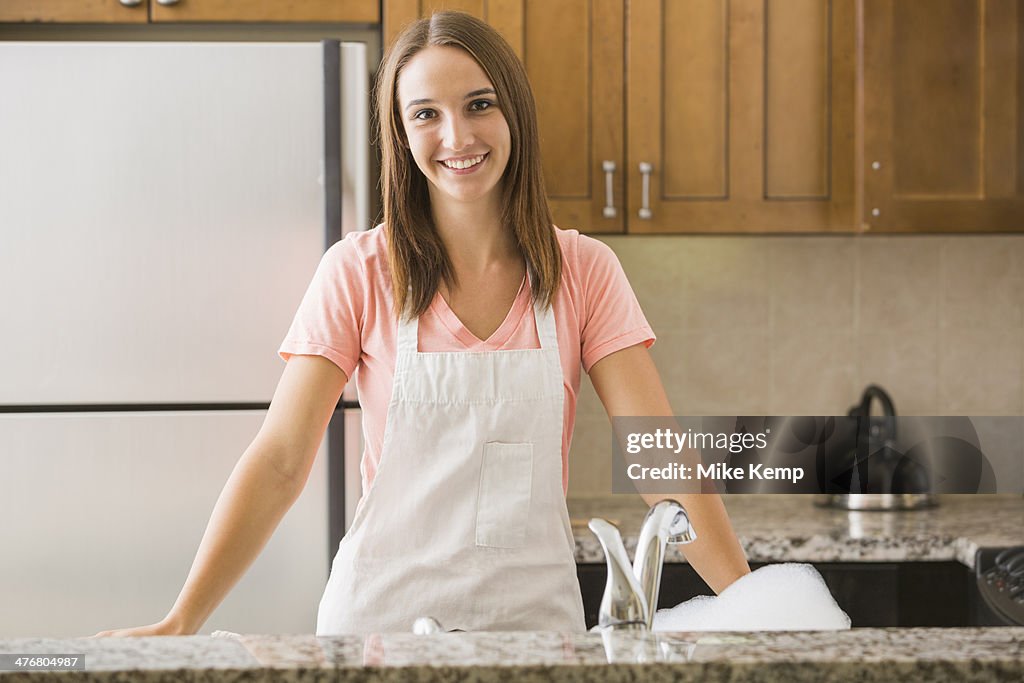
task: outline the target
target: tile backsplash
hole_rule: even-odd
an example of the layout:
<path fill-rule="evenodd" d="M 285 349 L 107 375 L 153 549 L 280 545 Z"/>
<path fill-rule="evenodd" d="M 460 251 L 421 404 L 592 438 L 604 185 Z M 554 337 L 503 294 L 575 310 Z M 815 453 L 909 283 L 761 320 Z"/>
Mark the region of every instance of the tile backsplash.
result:
<path fill-rule="evenodd" d="M 615 251 L 658 338 L 651 352 L 676 415 L 844 415 L 868 383 L 880 384 L 891 393 L 898 415 L 1024 415 L 1024 235 L 874 236 L 656 236 L 600 237 Z M 583 378 L 570 464 L 570 496 L 602 495 L 611 492 L 610 425 L 589 380 Z"/>

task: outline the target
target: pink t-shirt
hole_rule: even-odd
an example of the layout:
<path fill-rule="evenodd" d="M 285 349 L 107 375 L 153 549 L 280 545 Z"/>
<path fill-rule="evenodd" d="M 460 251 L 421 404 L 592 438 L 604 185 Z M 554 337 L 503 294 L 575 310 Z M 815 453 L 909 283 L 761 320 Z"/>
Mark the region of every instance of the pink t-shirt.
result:
<path fill-rule="evenodd" d="M 380 225 L 372 230 L 352 233 L 330 247 L 323 256 L 278 353 L 286 361 L 294 354 L 323 356 L 335 363 L 349 378 L 355 377 L 363 417 L 364 445 L 361 466 L 363 491 L 368 491 L 379 465 L 396 359 L 397 327 L 387 256 L 385 229 Z M 568 486 L 568 454 L 573 431 L 580 380 L 580 363 L 587 372 L 598 360 L 614 352 L 639 343 L 650 347 L 656 339 L 613 251 L 603 243 L 572 230 L 556 229 L 563 260 L 562 278 L 553 305 L 565 393 L 562 442 L 562 474 L 563 492 Z M 512 350 L 540 347 L 526 279 L 505 319 L 489 339 L 482 341 L 464 327 L 439 294 L 419 320 L 419 350 L 424 352 Z"/>

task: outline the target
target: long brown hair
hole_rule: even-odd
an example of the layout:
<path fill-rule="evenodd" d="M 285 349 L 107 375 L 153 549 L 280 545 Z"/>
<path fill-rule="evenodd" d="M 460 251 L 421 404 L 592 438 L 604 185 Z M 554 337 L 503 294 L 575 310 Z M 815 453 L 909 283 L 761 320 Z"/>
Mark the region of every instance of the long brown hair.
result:
<path fill-rule="evenodd" d="M 454 269 L 433 221 L 426 178 L 419 170 L 408 146 L 399 110 L 397 83 L 402 70 L 413 56 L 430 45 L 462 48 L 479 64 L 491 82 L 510 131 L 511 151 L 503 179 L 501 223 L 514 234 L 531 276 L 533 300 L 545 307 L 550 306 L 561 277 L 561 255 L 542 178 L 535 104 L 525 69 L 509 45 L 495 29 L 470 15 L 454 11 L 443 11 L 412 23 L 401 32 L 385 56 L 377 78 L 375 93 L 378 137 L 381 153 L 382 211 L 387 230 L 388 256 L 397 315 L 418 316 L 428 308 L 442 282 L 452 287 L 456 282 Z"/>

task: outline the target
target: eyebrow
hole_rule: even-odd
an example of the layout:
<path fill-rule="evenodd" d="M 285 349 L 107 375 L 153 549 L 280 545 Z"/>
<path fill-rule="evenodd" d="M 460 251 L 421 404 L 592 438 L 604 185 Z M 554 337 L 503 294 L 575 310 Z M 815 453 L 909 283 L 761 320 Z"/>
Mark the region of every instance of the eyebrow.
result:
<path fill-rule="evenodd" d="M 465 95 L 464 99 L 468 99 L 486 94 L 496 95 L 494 88 L 484 88 L 482 89 L 475 90 Z M 422 104 L 428 104 L 435 103 L 435 101 L 431 99 L 416 99 L 407 104 L 406 109 L 410 108 L 410 107 Z"/>

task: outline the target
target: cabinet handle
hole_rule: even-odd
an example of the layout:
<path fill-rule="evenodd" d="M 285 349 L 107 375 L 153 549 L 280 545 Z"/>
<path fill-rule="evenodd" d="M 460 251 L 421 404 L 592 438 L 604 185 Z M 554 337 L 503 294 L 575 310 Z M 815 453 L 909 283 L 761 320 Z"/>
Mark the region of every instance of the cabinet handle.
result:
<path fill-rule="evenodd" d="M 606 218 L 614 218 L 617 212 L 614 206 L 613 193 L 613 183 L 614 173 L 616 169 L 616 162 L 607 160 L 602 162 L 602 168 L 605 173 L 606 193 L 606 205 L 603 210 L 603 216 Z"/>
<path fill-rule="evenodd" d="M 141 4 L 143 0 L 120 0 L 120 4 L 126 7 L 135 7 Z"/>
<path fill-rule="evenodd" d="M 652 164 L 645 162 L 640 162 L 639 169 L 642 175 L 642 205 L 638 213 L 640 219 L 649 219 L 653 216 L 649 207 L 650 175 L 653 170 Z"/>
<path fill-rule="evenodd" d="M 179 0 L 157 0 L 157 3 L 163 6 L 169 6 L 173 5 L 178 4 Z"/>

